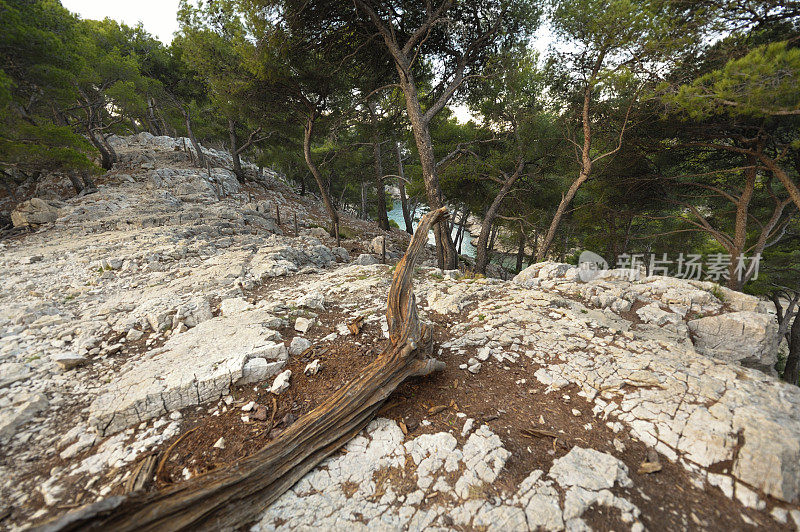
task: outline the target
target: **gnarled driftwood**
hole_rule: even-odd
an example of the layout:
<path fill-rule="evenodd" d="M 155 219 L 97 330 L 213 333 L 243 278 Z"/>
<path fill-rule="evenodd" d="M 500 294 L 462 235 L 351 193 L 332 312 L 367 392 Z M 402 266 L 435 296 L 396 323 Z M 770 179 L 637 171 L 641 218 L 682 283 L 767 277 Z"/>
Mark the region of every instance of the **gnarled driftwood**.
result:
<path fill-rule="evenodd" d="M 404 257 L 398 263 L 388 297 L 387 310 L 390 338 L 388 347 L 357 377 L 318 407 L 301 418 L 262 449 L 237 463 L 160 491 L 149 493 L 141 491 L 109 498 L 83 507 L 42 526 L 40 530 L 55 531 L 103 529 L 118 531 L 135 530 L 230 529 L 250 523 L 269 505 L 326 457 L 338 449 L 365 427 L 391 393 L 407 378 L 429 374 L 444 367 L 441 361 L 421 358 L 431 333 L 419 322 L 412 283 L 415 261 L 427 242 L 429 228 L 447 216 L 447 208 L 441 208 L 423 217 Z"/>

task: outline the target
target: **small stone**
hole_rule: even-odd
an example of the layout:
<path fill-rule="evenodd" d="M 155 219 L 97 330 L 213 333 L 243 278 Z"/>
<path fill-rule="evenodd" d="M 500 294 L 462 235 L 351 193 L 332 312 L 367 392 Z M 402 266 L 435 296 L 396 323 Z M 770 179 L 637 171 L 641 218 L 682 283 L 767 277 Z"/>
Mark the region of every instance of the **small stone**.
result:
<path fill-rule="evenodd" d="M 33 256 L 24 257 L 20 260 L 20 264 L 31 264 L 42 261 L 43 257 L 40 255 L 31 255 Z"/>
<path fill-rule="evenodd" d="M 278 375 L 274 381 L 269 391 L 274 394 L 279 395 L 289 387 L 289 381 L 292 374 L 291 370 L 286 370 Z"/>
<path fill-rule="evenodd" d="M 310 376 L 315 375 L 319 372 L 320 368 L 320 360 L 316 359 L 307 365 L 304 370 L 304 374 Z"/>
<path fill-rule="evenodd" d="M 581 411 L 576 409 L 572 409 L 571 411 L 573 415 L 577 417 L 581 415 Z"/>
<path fill-rule="evenodd" d="M 64 370 L 69 370 L 85 364 L 87 361 L 87 357 L 70 352 L 65 352 L 57 355 L 52 355 L 50 358 Z"/>
<path fill-rule="evenodd" d="M 295 356 L 299 355 L 302 353 L 312 345 L 311 342 L 304 338 L 299 336 L 292 339 L 289 349 L 289 354 Z"/>
<path fill-rule="evenodd" d="M 182 419 L 182 415 L 180 411 L 174 411 L 170 413 L 169 418 L 174 421 L 178 421 L 178 420 Z"/>
<path fill-rule="evenodd" d="M 304 307 L 323 311 L 325 310 L 324 306 L 325 298 L 321 292 L 316 291 L 307 294 L 297 299 L 295 303 L 297 307 Z"/>
<path fill-rule="evenodd" d="M 477 374 L 480 370 L 482 366 L 481 362 L 477 362 L 474 364 L 469 366 L 468 369 L 469 373 Z"/>
<path fill-rule="evenodd" d="M 225 449 L 225 440 L 222 436 L 214 443 L 213 447 L 219 449 Z"/>
<path fill-rule="evenodd" d="M 252 415 L 252 418 L 259 421 L 265 421 L 267 418 L 267 408 L 263 405 L 257 404 L 255 410 Z"/>
<path fill-rule="evenodd" d="M 474 419 L 472 418 L 468 418 L 465 422 L 461 432 L 462 437 L 467 435 L 472 429 L 474 425 Z"/>
<path fill-rule="evenodd" d="M 294 326 L 295 330 L 303 334 L 307 332 L 314 324 L 314 320 L 302 317 L 298 317 L 295 322 Z"/>
<path fill-rule="evenodd" d="M 245 412 L 249 412 L 253 410 L 254 409 L 256 405 L 255 401 L 251 401 L 245 405 L 240 409 Z"/>
<path fill-rule="evenodd" d="M 485 346 L 478 350 L 476 356 L 478 360 L 483 362 L 484 361 L 488 360 L 491 354 L 491 349 L 487 346 Z"/>

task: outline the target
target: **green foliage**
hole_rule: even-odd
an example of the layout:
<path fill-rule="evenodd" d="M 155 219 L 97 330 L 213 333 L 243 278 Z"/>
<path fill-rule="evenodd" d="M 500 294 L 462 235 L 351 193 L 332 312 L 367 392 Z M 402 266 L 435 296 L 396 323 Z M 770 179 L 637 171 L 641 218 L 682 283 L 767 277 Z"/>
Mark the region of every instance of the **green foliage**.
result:
<path fill-rule="evenodd" d="M 721 114 L 759 117 L 800 114 L 800 48 L 789 46 L 787 40 L 758 47 L 743 57 L 730 60 L 722 68 L 706 73 L 690 83 L 681 85 L 677 90 L 667 92 L 664 97 L 665 102 L 674 110 L 681 110 L 687 118 L 698 120 Z"/>

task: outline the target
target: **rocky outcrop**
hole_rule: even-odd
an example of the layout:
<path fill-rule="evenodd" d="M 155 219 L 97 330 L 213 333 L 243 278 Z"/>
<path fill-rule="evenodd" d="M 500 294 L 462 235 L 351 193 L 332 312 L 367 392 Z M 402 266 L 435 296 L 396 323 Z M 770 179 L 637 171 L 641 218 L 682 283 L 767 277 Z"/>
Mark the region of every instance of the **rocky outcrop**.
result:
<path fill-rule="evenodd" d="M 524 270 L 512 283 L 420 266 L 414 279 L 421 320 L 435 324 L 436 357 L 447 361 L 447 379 L 431 385 L 438 398 L 421 405 L 416 393 L 407 397 L 411 414 L 380 418 L 266 509 L 256 528 L 575 530 L 606 528 L 641 530 L 649 523 L 714 529 L 719 517 L 710 509 L 703 520 L 665 500 L 661 480 L 649 481 L 637 471 L 641 454 L 656 452 L 670 472 L 666 479 L 677 492 L 721 499 L 740 526 L 772 527 L 800 519 L 800 391 L 768 375 L 774 360 L 774 327 L 768 302 L 711 284 L 609 270 L 583 282 L 577 267 L 545 262 Z M 314 204 L 269 181 L 265 196 L 255 201 L 223 166 L 225 153 L 209 150 L 212 170 L 190 168 L 182 140 L 144 134 L 112 140 L 122 160 L 92 195 L 65 201 L 56 220 L 42 232 L 0 243 L 0 479 L 0 499 L 14 509 L 8 526 L 28 526 L 31 518 L 110 496 L 145 454 L 161 452 L 200 419 L 232 419 L 236 433 L 259 434 L 268 421 L 242 409 L 241 393 L 253 393 L 263 415 L 274 397 L 280 411 L 275 427 L 291 423 L 305 382 L 333 391 L 341 374 L 370 363 L 369 349 L 389 336 L 385 313 L 391 265 L 377 264 L 375 245 L 366 235 L 337 249 L 325 231 L 314 226 Z M 547 427 L 555 418 L 565 429 L 520 441 L 520 428 Z M 300 231 L 283 231 L 273 216 L 277 204 L 283 216 L 297 213 Z M 337 363 L 337 346 L 353 344 L 362 350 L 355 363 Z M 235 446 L 229 433 L 206 442 L 210 453 Z M 363 331 L 353 337 L 346 323 L 360 318 Z M 514 416 L 534 404 L 537 409 L 520 423 Z M 456 389 L 463 399 L 449 400 Z"/>
<path fill-rule="evenodd" d="M 268 326 L 280 326 L 281 320 L 262 310 L 255 309 L 205 321 L 189 331 L 173 337 L 160 349 L 148 355 L 145 359 L 132 362 L 120 369 L 120 377 L 108 384 L 90 406 L 90 423 L 103 434 L 112 434 L 133 424 L 148 420 L 188 406 L 217 400 L 226 395 L 231 387 L 240 381 L 253 382 L 278 373 L 285 363 L 288 355 L 285 345 L 276 341 L 281 337 Z"/>
<path fill-rule="evenodd" d="M 280 526 L 289 529 L 317 529 L 366 528 L 362 523 L 367 521 L 372 529 L 407 530 L 466 528 L 484 528 L 490 530 L 575 530 L 587 527 L 581 517 L 591 506 L 619 511 L 632 530 L 644 530 L 638 519 L 642 512 L 632 502 L 611 492 L 610 488 L 631 486 L 626 465 L 606 453 L 575 447 L 565 456 L 555 461 L 547 474 L 540 470 L 533 471 L 519 485 L 516 491 L 503 492 L 497 497 L 482 499 L 481 494 L 502 472 L 510 455 L 499 436 L 483 425 L 470 434 L 463 446 L 449 433 L 426 434 L 407 440 L 396 422 L 386 419 L 377 419 L 359 436 L 347 443 L 344 454 L 327 459 L 316 470 L 305 477 L 266 511 L 255 530 L 272 530 Z M 407 464 L 414 464 L 416 476 L 403 484 L 390 481 L 405 468 Z M 389 479 L 377 484 L 375 478 Z M 565 491 L 564 503 L 559 491 Z"/>
<path fill-rule="evenodd" d="M 579 298 L 592 307 L 603 309 L 612 318 L 637 306 L 635 312 L 642 324 L 630 326 L 657 334 L 656 328 L 668 331 L 673 341 L 681 343 L 692 343 L 700 354 L 758 369 L 771 375 L 775 374 L 779 342 L 777 324 L 769 303 L 756 297 L 727 289 L 713 283 L 658 276 L 645 277 L 637 270 L 633 276 L 628 270 L 611 270 L 595 272 L 584 283 L 578 269 L 568 264 L 542 262 L 531 266 L 516 276 L 513 282 L 521 287 L 554 290 L 567 296 Z"/>
<path fill-rule="evenodd" d="M 704 355 L 758 369 L 770 374 L 775 374 L 774 366 L 776 365 L 779 344 L 778 325 L 773 315 L 749 311 L 742 311 L 711 316 L 689 321 L 687 324 L 693 336 L 694 344 L 698 351 Z"/>
<path fill-rule="evenodd" d="M 11 213 L 12 224 L 16 227 L 27 227 L 40 225 L 55 222 L 58 218 L 60 214 L 60 210 L 64 205 L 62 202 L 37 198 L 33 198 L 19 204 Z"/>

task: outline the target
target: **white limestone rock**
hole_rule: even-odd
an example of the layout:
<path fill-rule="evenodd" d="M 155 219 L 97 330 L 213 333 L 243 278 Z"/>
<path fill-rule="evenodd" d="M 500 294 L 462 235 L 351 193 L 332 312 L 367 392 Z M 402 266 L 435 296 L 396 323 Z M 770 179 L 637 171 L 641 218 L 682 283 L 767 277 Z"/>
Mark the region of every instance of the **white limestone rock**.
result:
<path fill-rule="evenodd" d="M 12 224 L 16 227 L 34 226 L 49 223 L 55 222 L 61 214 L 61 209 L 65 206 L 62 202 L 37 198 L 32 198 L 21 203 L 12 211 L 11 216 Z"/>
<path fill-rule="evenodd" d="M 312 345 L 311 342 L 304 338 L 299 336 L 293 338 L 289 347 L 289 354 L 295 356 L 299 355 L 302 353 Z"/>
<path fill-rule="evenodd" d="M 294 329 L 300 333 L 305 334 L 314 324 L 316 320 L 303 317 L 297 317 L 294 324 Z"/>
<path fill-rule="evenodd" d="M 748 311 L 742 311 L 706 317 L 690 321 L 687 324 L 692 334 L 695 347 L 701 354 L 729 362 L 739 363 L 745 366 L 759 369 L 769 374 L 774 374 L 774 366 L 777 361 L 778 346 L 780 341 L 777 323 L 772 315 Z"/>
<path fill-rule="evenodd" d="M 320 361 L 316 359 L 308 364 L 306 366 L 304 370 L 304 374 L 308 376 L 312 376 L 317 374 L 321 370 Z"/>
<path fill-rule="evenodd" d="M 262 381 L 269 377 L 278 373 L 283 367 L 287 358 L 285 345 L 281 343 L 276 343 L 274 348 L 271 353 L 268 353 L 269 359 L 261 357 L 250 358 L 244 365 L 242 372 L 242 377 L 235 383 L 238 385 L 249 384 Z"/>
<path fill-rule="evenodd" d="M 30 394 L 23 392 L 15 394 L 11 405 L 0 410 L 0 443 L 9 439 L 16 433 L 17 428 L 27 422 L 36 415 L 49 407 L 49 403 L 46 397 L 41 393 Z"/>
<path fill-rule="evenodd" d="M 220 310 L 223 316 L 230 316 L 254 309 L 254 306 L 243 298 L 239 297 L 228 298 L 221 301 L 220 306 Z"/>
<path fill-rule="evenodd" d="M 594 491 L 611 488 L 616 484 L 625 487 L 633 485 L 628 476 L 628 469 L 624 463 L 612 456 L 593 449 L 587 449 L 576 446 L 572 448 L 568 454 L 554 461 L 548 476 L 554 478 L 562 487 L 571 487 L 575 486 Z"/>
<path fill-rule="evenodd" d="M 285 346 L 273 343 L 279 335 L 262 324 L 270 315 L 262 311 L 252 311 L 233 317 L 218 317 L 204 322 L 184 333 L 170 338 L 162 348 L 151 352 L 140 362 L 127 364 L 119 373 L 119 377 L 104 387 L 103 392 L 90 404 L 90 422 L 104 434 L 111 434 L 128 426 L 188 406 L 218 399 L 226 395 L 229 388 L 243 377 L 246 362 L 251 359 L 261 358 L 271 362 L 284 363 L 287 355 Z"/>
<path fill-rule="evenodd" d="M 380 260 L 370 254 L 361 254 L 355 259 L 354 264 L 364 266 L 368 266 L 378 264 L 380 263 Z"/>
<path fill-rule="evenodd" d="M 57 364 L 61 369 L 67 371 L 86 364 L 88 360 L 85 356 L 70 352 L 65 352 L 50 356 L 51 360 Z"/>
<path fill-rule="evenodd" d="M 272 393 L 278 395 L 290 387 L 290 379 L 292 374 L 291 370 L 286 370 L 278 375 L 273 382 L 273 383 L 269 390 Z"/>
<path fill-rule="evenodd" d="M 317 310 L 324 311 L 325 295 L 318 291 L 313 291 L 302 296 L 296 300 L 295 305 L 298 307 L 303 307 Z"/>

